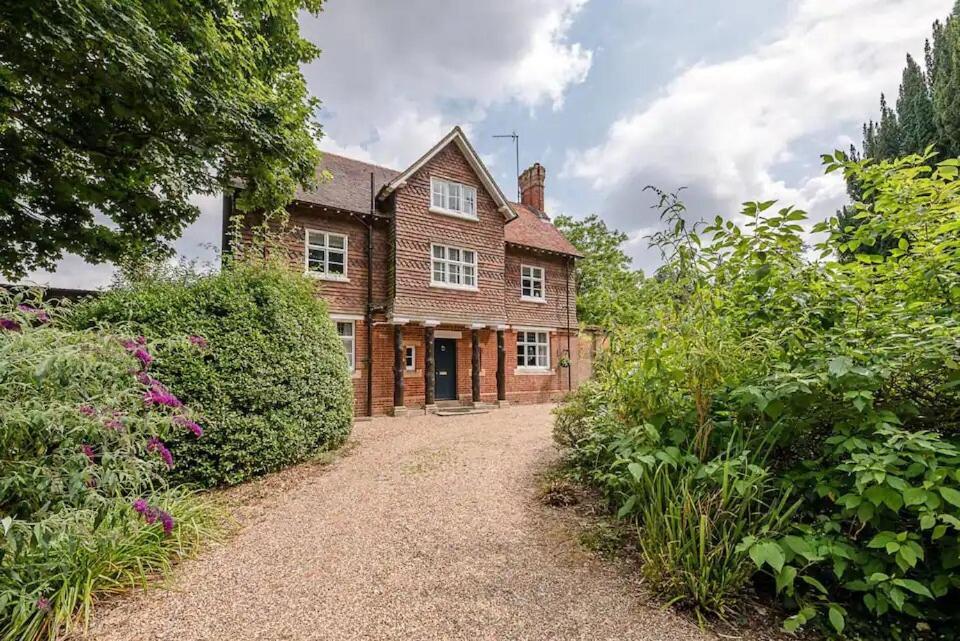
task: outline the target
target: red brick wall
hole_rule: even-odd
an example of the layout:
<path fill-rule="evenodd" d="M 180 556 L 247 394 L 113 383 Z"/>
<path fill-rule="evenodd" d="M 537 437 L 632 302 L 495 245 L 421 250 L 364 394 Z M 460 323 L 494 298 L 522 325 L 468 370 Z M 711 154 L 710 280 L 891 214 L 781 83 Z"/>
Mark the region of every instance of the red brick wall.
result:
<path fill-rule="evenodd" d="M 517 371 L 516 340 L 517 333 L 512 330 L 505 333 L 506 364 L 506 380 L 507 400 L 513 403 L 539 403 L 557 400 L 567 393 L 569 372 L 577 367 L 578 356 L 576 330 L 570 335 L 570 352 L 571 368 L 563 368 L 559 366 L 560 357 L 566 354 L 567 346 L 567 333 L 561 330 L 550 334 L 550 373 L 523 373 Z M 576 386 L 575 379 L 572 386 Z"/>
<path fill-rule="evenodd" d="M 396 241 L 395 297 L 392 310 L 397 317 L 463 322 L 467 321 L 505 323 L 503 278 L 504 268 L 504 218 L 456 145 L 451 144 L 441 151 L 407 181 L 406 186 L 397 190 L 395 197 L 394 230 Z M 478 261 L 478 292 L 431 287 L 431 242 L 476 250 Z M 430 176 L 446 178 L 477 187 L 477 222 L 430 212 Z"/>
<path fill-rule="evenodd" d="M 577 322 L 575 300 L 575 271 L 572 266 L 565 270 L 567 258 L 548 254 L 538 253 L 511 246 L 506 248 L 505 263 L 505 305 L 508 323 L 553 328 L 567 328 L 567 283 L 569 283 L 570 309 L 569 323 L 571 327 L 576 328 Z M 545 303 L 521 301 L 521 265 L 526 265 L 545 268 Z"/>

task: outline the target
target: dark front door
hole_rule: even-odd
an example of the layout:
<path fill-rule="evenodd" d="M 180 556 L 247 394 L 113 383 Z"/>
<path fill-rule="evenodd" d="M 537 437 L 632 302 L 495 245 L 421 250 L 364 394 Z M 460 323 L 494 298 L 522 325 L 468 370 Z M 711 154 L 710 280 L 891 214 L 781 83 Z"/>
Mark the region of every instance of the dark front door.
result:
<path fill-rule="evenodd" d="M 456 341 L 452 339 L 436 338 L 435 343 L 435 396 L 437 400 L 455 400 L 457 396 L 456 382 L 457 378 L 456 366 L 457 362 L 456 353 Z"/>

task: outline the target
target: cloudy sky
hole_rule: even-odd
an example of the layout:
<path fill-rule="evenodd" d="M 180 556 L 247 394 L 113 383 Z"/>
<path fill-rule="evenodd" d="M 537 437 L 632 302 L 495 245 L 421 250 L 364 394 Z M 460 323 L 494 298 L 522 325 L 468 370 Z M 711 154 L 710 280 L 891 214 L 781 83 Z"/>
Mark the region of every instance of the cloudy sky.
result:
<path fill-rule="evenodd" d="M 324 50 L 304 71 L 311 92 L 324 102 L 318 117 L 326 132 L 321 148 L 400 169 L 419 156 L 454 125 L 461 124 L 507 194 L 515 189 L 515 164 L 512 143 L 492 136 L 516 130 L 520 135 L 520 169 L 538 160 L 547 168 L 547 211 L 581 217 L 594 213 L 632 236 L 628 249 L 638 267 L 650 270 L 658 259 L 642 237 L 658 225 L 650 194 L 641 191 L 648 183 L 671 190 L 684 186 L 687 205 L 696 216 L 733 215 L 742 201 L 774 198 L 806 208 L 815 219 L 830 215 L 845 198 L 841 178 L 822 176 L 818 154 L 859 142 L 860 123 L 877 112 L 880 92 L 895 96 L 906 51 L 920 58 L 932 22 L 947 15 L 953 0 L 621 0 L 329 0 L 322 15 L 302 17 L 302 33 Z M 219 238 L 219 198 L 198 198 L 203 214 L 176 245 L 184 257 L 209 259 Z M 56 274 L 37 273 L 33 280 L 69 287 L 94 287 L 108 283 L 112 269 L 67 258 Z"/>

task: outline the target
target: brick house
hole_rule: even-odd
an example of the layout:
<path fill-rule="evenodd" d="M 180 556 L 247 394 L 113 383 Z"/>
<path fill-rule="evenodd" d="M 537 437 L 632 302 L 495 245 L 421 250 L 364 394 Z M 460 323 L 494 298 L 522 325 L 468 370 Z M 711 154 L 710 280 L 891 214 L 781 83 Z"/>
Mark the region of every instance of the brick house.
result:
<path fill-rule="evenodd" d="M 298 268 L 317 278 L 320 295 L 326 300 L 346 350 L 354 381 L 357 415 L 401 414 L 411 410 L 441 406 L 543 402 L 556 398 L 577 385 L 578 334 L 575 302 L 574 261 L 580 255 L 544 214 L 545 169 L 537 163 L 520 175 L 521 203 L 507 200 L 459 127 L 455 128 L 407 169 L 398 171 L 327 153 L 318 168 L 331 176 L 314 191 L 300 191 L 288 208 L 290 219 L 289 251 Z M 232 199 L 225 198 L 224 221 L 232 214 Z"/>

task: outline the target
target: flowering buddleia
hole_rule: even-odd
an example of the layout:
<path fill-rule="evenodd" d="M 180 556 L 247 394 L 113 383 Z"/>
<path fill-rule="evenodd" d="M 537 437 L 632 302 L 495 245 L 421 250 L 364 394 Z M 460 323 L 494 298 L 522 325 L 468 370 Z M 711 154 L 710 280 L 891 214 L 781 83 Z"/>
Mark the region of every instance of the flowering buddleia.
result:
<path fill-rule="evenodd" d="M 165 444 L 156 437 L 152 437 L 148 440 L 147 449 L 148 452 L 155 452 L 159 454 L 168 468 L 172 468 L 174 465 L 172 454 Z"/>
<path fill-rule="evenodd" d="M 178 415 L 173 418 L 173 422 L 177 425 L 184 427 L 189 430 L 198 438 L 203 435 L 203 429 L 197 423 L 182 415 Z"/>

